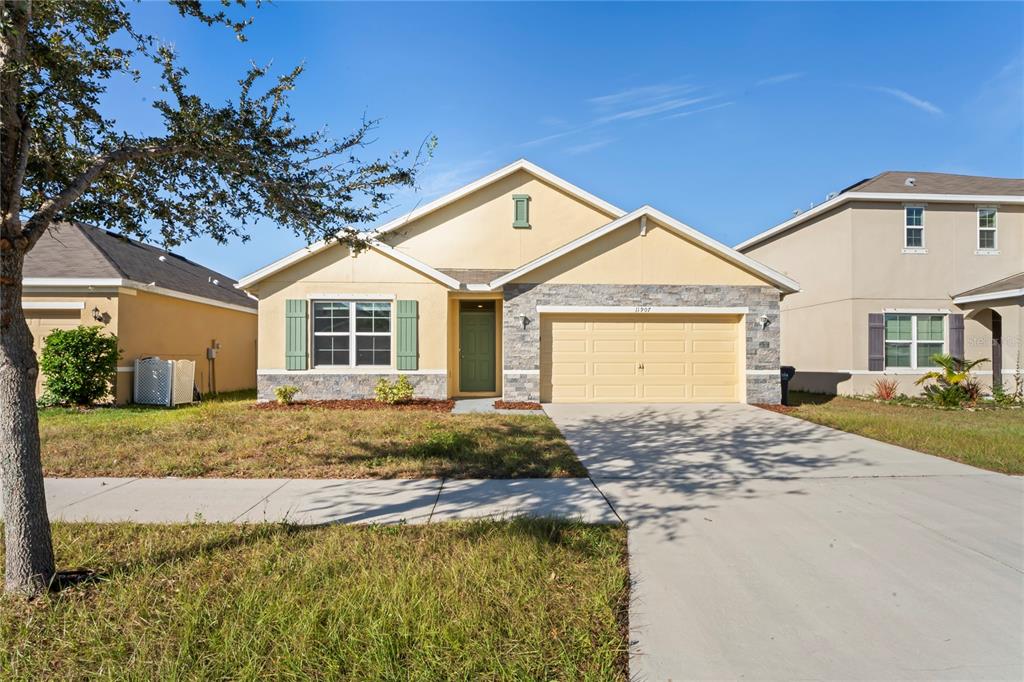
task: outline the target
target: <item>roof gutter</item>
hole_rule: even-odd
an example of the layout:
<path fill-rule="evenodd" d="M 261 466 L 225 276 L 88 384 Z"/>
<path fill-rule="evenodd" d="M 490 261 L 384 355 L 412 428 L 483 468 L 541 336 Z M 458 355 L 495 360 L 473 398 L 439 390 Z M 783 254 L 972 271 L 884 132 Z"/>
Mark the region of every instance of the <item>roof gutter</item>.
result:
<path fill-rule="evenodd" d="M 952 299 L 955 304 L 963 304 L 1004 299 L 1020 297 L 1024 297 L 1024 288 L 1013 289 L 986 293 L 971 295 L 959 296 Z"/>
<path fill-rule="evenodd" d="M 122 288 L 137 290 L 193 302 L 255 315 L 259 312 L 254 308 L 196 295 L 189 294 L 175 290 L 123 278 L 52 278 L 46 277 L 36 278 L 23 278 L 23 290 L 28 293 L 41 293 L 59 290 L 83 289 L 90 293 L 106 292 L 113 293 Z"/>

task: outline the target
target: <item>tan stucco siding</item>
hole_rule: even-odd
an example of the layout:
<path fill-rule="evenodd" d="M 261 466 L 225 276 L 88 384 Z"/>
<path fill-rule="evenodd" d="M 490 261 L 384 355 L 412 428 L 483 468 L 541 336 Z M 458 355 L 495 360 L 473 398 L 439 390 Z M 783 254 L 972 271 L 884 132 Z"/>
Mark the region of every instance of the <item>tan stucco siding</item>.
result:
<path fill-rule="evenodd" d="M 746 255 L 783 273 L 801 284 L 801 291 L 786 295 L 780 307 L 784 310 L 847 299 L 852 296 L 853 264 L 851 253 L 853 241 L 851 211 L 839 209 L 824 214 L 811 220 L 801 229 L 793 231 L 744 251 Z"/>
<path fill-rule="evenodd" d="M 578 200 L 524 171 L 519 171 L 423 217 L 386 234 L 385 241 L 400 250 L 437 268 L 513 269 L 611 221 L 614 217 Z M 513 197 L 516 193 L 530 195 L 529 210 L 530 228 L 522 229 L 513 228 Z"/>
<path fill-rule="evenodd" d="M 419 302 L 418 348 L 419 352 L 419 369 L 445 369 L 447 365 L 446 345 L 447 341 L 448 291 L 446 287 L 377 251 L 365 251 L 352 258 L 343 247 L 335 245 L 278 273 L 258 285 L 253 292 L 259 297 L 259 368 L 266 370 L 285 370 L 285 301 L 291 299 L 310 299 L 318 294 L 349 295 L 369 294 L 393 296 L 395 300 L 415 300 Z M 393 342 L 391 366 L 395 365 L 395 346 Z M 393 324 L 396 310 L 392 307 Z"/>
<path fill-rule="evenodd" d="M 625 225 L 520 277 L 516 282 L 531 283 L 630 284 L 725 285 L 764 285 L 765 281 L 748 272 L 701 246 L 688 240 L 648 219 L 646 235 L 640 236 L 640 220 Z"/>
<path fill-rule="evenodd" d="M 38 356 L 42 349 L 45 336 L 55 329 L 70 329 L 81 325 L 88 326 L 100 326 L 105 333 L 118 334 L 118 297 L 117 293 L 83 295 L 82 291 L 74 292 L 51 291 L 44 294 L 26 293 L 22 299 L 23 303 L 35 304 L 82 304 L 81 309 L 34 309 L 30 307 L 25 310 L 26 319 L 33 338 L 33 349 Z M 41 394 L 45 378 L 40 374 L 36 390 L 37 396 Z M 95 320 L 91 311 L 97 308 L 103 321 Z"/>
<path fill-rule="evenodd" d="M 187 359 L 196 362 L 195 383 L 201 392 L 210 390 L 210 370 L 206 355 L 208 347 L 215 341 L 221 344 L 215 363 L 216 390 L 220 392 L 255 388 L 255 367 L 257 320 L 254 314 L 142 291 L 123 290 L 120 299 L 119 344 L 123 353 L 120 365 L 131 366 L 137 358 L 144 356 L 158 356 L 164 359 Z"/>
<path fill-rule="evenodd" d="M 852 221 L 856 234 L 851 255 L 856 266 L 853 279 L 853 296 L 859 298 L 883 298 L 895 296 L 926 299 L 950 296 L 1024 270 L 1024 206 L 998 206 L 998 255 L 977 255 L 977 204 L 925 204 L 924 254 L 903 253 L 904 237 L 904 206 L 900 203 L 876 203 L 856 202 L 851 205 Z"/>

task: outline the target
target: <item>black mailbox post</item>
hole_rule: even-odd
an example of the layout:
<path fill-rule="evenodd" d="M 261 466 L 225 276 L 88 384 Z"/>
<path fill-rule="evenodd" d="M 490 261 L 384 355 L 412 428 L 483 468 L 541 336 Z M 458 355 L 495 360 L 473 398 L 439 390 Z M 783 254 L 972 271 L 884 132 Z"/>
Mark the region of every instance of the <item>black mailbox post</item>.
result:
<path fill-rule="evenodd" d="M 789 405 L 788 393 L 790 380 L 792 379 L 796 372 L 795 368 L 791 366 L 780 366 L 781 378 L 781 404 L 785 406 Z"/>

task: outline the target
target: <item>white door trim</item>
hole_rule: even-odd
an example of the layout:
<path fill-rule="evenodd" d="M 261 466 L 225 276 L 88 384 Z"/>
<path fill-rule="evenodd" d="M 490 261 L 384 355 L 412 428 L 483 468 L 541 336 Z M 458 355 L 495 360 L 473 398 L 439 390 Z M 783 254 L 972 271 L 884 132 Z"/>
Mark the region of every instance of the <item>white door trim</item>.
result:
<path fill-rule="evenodd" d="M 688 306 L 648 306 L 638 305 L 616 306 L 583 306 L 561 305 L 538 305 L 536 309 L 538 314 L 552 313 L 629 314 L 749 314 L 749 307 Z"/>

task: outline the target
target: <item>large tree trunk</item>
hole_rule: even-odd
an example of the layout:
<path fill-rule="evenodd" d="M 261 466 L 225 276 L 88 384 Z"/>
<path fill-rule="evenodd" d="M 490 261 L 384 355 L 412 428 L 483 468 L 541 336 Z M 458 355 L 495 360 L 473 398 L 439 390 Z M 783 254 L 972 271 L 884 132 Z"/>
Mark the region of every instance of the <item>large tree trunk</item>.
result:
<path fill-rule="evenodd" d="M 35 393 L 38 367 L 31 336 L 21 304 L 24 251 L 8 247 L 0 250 L 0 468 L 6 553 L 5 591 L 35 596 L 48 588 L 55 571 L 51 537 L 45 498 Z"/>

